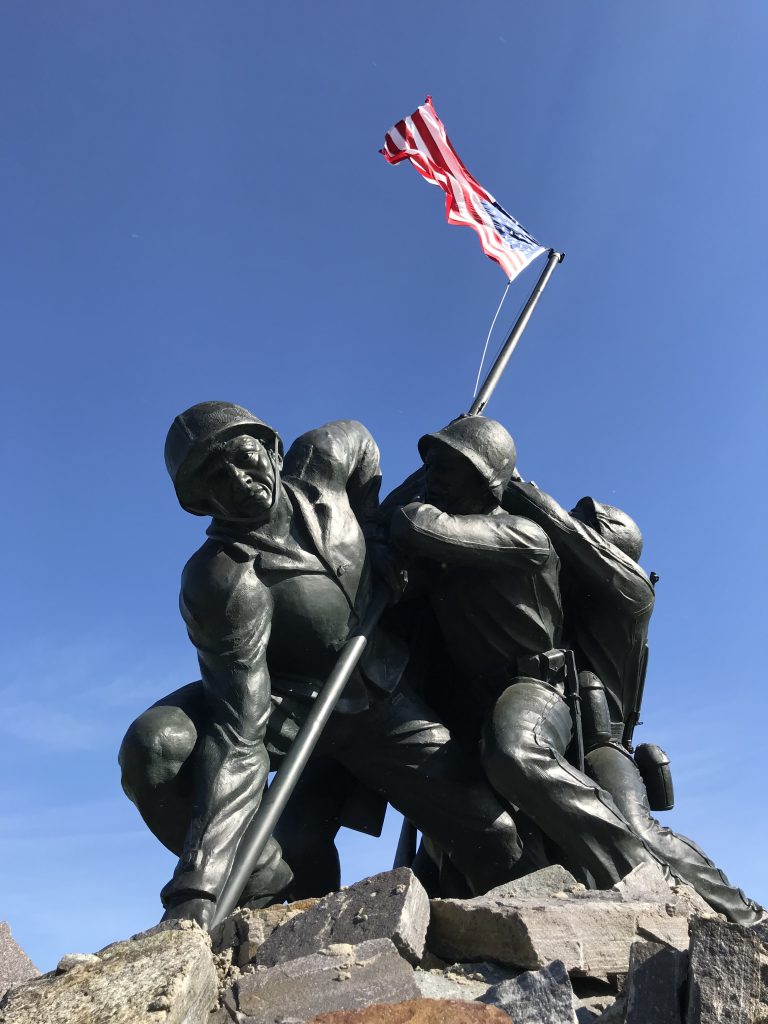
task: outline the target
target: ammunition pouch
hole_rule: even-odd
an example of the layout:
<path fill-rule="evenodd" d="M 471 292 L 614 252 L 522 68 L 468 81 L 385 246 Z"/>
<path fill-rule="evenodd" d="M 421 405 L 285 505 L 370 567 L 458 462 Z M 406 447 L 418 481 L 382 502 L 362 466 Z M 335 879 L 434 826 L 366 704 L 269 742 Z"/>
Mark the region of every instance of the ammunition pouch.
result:
<path fill-rule="evenodd" d="M 584 748 L 588 752 L 600 746 L 610 744 L 616 746 L 631 759 L 633 754 L 620 741 L 620 733 L 624 726 L 611 723 L 609 706 L 604 686 L 599 678 L 592 672 L 582 670 L 579 674 L 579 692 L 581 700 L 581 718 Z M 654 811 L 671 810 L 674 805 L 674 793 L 669 756 L 656 744 L 640 744 L 634 752 L 634 760 L 645 787 L 650 809 Z"/>
<path fill-rule="evenodd" d="M 660 746 L 653 744 L 641 744 L 635 750 L 634 759 L 645 786 L 651 810 L 658 811 L 671 810 L 674 805 L 674 792 L 669 758 Z"/>

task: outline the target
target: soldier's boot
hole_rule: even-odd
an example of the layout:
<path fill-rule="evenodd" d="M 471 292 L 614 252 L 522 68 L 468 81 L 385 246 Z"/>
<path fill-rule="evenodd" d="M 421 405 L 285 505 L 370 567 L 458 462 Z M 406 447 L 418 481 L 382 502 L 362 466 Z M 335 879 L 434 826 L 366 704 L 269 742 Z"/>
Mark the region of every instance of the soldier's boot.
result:
<path fill-rule="evenodd" d="M 260 908 L 284 902 L 294 877 L 293 872 L 282 856 L 281 847 L 274 838 L 270 838 L 255 869 L 250 876 L 238 902 L 238 906 L 256 908 Z"/>
<path fill-rule="evenodd" d="M 605 744 L 590 751 L 586 757 L 586 771 L 605 790 L 611 793 L 618 808 L 633 828 L 656 854 L 665 861 L 680 878 L 693 887 L 706 902 L 733 923 L 750 926 L 765 921 L 765 910 L 730 883 L 725 875 L 693 841 L 663 826 L 652 816 L 643 780 L 633 758 L 624 750 L 612 744 Z"/>

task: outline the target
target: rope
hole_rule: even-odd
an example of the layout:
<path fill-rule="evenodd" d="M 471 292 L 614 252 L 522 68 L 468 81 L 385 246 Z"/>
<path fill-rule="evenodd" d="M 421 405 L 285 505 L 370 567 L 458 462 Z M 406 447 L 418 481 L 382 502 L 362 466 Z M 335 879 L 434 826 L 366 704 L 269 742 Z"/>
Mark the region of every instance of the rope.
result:
<path fill-rule="evenodd" d="M 508 280 L 497 309 L 490 326 L 485 342 L 477 375 L 473 393 L 473 398 L 475 398 L 479 389 L 480 379 L 491 336 L 496 322 L 510 286 L 512 280 Z"/>

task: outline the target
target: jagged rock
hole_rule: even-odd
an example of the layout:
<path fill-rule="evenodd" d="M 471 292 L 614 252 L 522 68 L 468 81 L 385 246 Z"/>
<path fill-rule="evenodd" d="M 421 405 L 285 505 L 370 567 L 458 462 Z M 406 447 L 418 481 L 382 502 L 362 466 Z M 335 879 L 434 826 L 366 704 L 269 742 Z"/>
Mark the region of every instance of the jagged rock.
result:
<path fill-rule="evenodd" d="M 219 954 L 231 949 L 232 955 L 232 963 L 242 968 L 252 960 L 259 948 L 278 927 L 317 904 L 318 899 L 307 899 L 289 904 L 275 905 L 263 909 L 240 908 L 218 925 L 211 933 L 211 940 L 214 953 Z"/>
<path fill-rule="evenodd" d="M 662 903 L 668 901 L 671 895 L 683 901 L 689 906 L 691 913 L 701 914 L 707 916 L 715 916 L 715 912 L 697 892 L 693 887 L 683 882 L 677 881 L 670 884 L 659 866 L 653 863 L 646 863 L 637 866 L 612 888 L 628 901 L 638 901 L 657 900 Z"/>
<path fill-rule="evenodd" d="M 458 962 L 446 967 L 444 973 L 465 978 L 470 981 L 478 982 L 490 987 L 517 976 L 521 972 L 517 969 L 503 966 L 499 964 L 487 961 L 463 963 Z"/>
<path fill-rule="evenodd" d="M 449 1000 L 419 999 L 393 1005 L 389 1004 L 373 1005 L 361 1010 L 348 1012 L 324 1013 L 313 1018 L 306 1024 L 510 1024 L 510 1018 L 497 1008 L 477 1003 Z"/>
<path fill-rule="evenodd" d="M 185 922 L 167 922 L 170 926 L 155 928 L 130 940 L 110 945 L 93 958 L 89 957 L 62 973 L 52 973 L 11 989 L 0 1004 L 0 1023 L 5 1024 L 100 1024 L 160 1024 L 192 1024 L 205 1020 L 216 999 L 216 979 L 208 937 L 196 924 Z"/>
<path fill-rule="evenodd" d="M 671 893 L 667 902 L 628 902 L 616 893 L 576 893 L 571 898 L 515 900 L 498 898 L 489 894 L 467 900 L 431 900 L 432 916 L 428 939 L 428 948 L 439 957 L 457 960 L 489 959 L 530 970 L 539 969 L 554 960 L 562 960 L 570 974 L 605 978 L 612 973 L 627 973 L 631 944 L 638 938 L 653 939 L 681 949 L 687 948 L 690 907 Z"/>
<path fill-rule="evenodd" d="M 718 920 L 701 918 L 694 921 L 691 931 L 688 982 L 688 1010 L 685 1024 L 728 1024 L 756 1024 L 764 1017 L 760 1007 L 760 936 L 752 929 Z"/>
<path fill-rule="evenodd" d="M 90 964 L 95 964 L 99 962 L 99 957 L 95 954 L 72 953 L 66 954 L 60 958 L 55 970 L 57 974 L 63 974 L 75 968 Z"/>
<path fill-rule="evenodd" d="M 646 1024 L 650 1020 L 656 1024 L 681 1024 L 684 986 L 687 978 L 688 953 L 661 944 L 647 941 L 640 941 L 633 944 L 631 951 L 626 996 L 627 1000 L 626 1024 Z"/>
<path fill-rule="evenodd" d="M 434 955 L 429 950 L 425 950 L 419 964 L 420 968 L 425 971 L 430 970 L 434 970 L 441 971 L 449 967 L 449 963 Z"/>
<path fill-rule="evenodd" d="M 493 897 L 507 899 L 527 899 L 553 896 L 559 893 L 568 893 L 576 891 L 585 891 L 584 885 L 576 880 L 572 874 L 560 865 L 556 864 L 538 870 L 522 877 L 494 888 L 485 895 Z"/>
<path fill-rule="evenodd" d="M 470 980 L 464 976 L 453 976 L 449 973 L 430 971 L 424 971 L 416 969 L 414 973 L 414 979 L 422 998 L 467 1001 L 473 1001 L 486 993 L 490 986 L 481 982 Z"/>
<path fill-rule="evenodd" d="M 256 952 L 254 962 L 259 965 L 272 966 L 285 961 L 309 955 L 333 942 L 357 944 L 374 939 L 390 939 L 403 957 L 411 963 L 417 963 L 423 952 L 430 911 L 429 900 L 422 885 L 408 868 L 401 868 L 373 876 L 321 899 L 316 905 L 277 928 Z"/>
<path fill-rule="evenodd" d="M 249 968 L 233 986 L 234 1006 L 243 1016 L 244 1024 L 277 1024 L 291 1018 L 304 1021 L 316 1014 L 343 1009 L 356 1009 L 380 1002 L 395 1002 L 414 999 L 419 995 L 412 970 L 389 939 L 376 939 L 356 945 L 334 944 L 322 952 L 282 962 L 272 967 L 259 966 Z"/>
<path fill-rule="evenodd" d="M 415 969 L 414 978 L 423 998 L 462 1000 L 472 1001 L 485 994 L 492 986 L 517 975 L 518 971 L 487 962 L 465 964 L 457 963 L 438 970 Z"/>
<path fill-rule="evenodd" d="M 517 1024 L 577 1024 L 574 994 L 568 974 L 562 961 L 555 961 L 537 972 L 526 971 L 493 987 L 479 1000 L 483 1003 L 495 1006 L 504 1011 Z"/>
<path fill-rule="evenodd" d="M 0 921 L 0 995 L 4 994 L 9 987 L 38 976 L 40 973 L 32 961 L 13 938 L 8 922 Z"/>
<path fill-rule="evenodd" d="M 613 890 L 621 894 L 622 898 L 628 901 L 655 899 L 663 902 L 669 898 L 672 889 L 660 867 L 654 863 L 649 862 L 637 866 L 631 871 L 614 886 Z"/>

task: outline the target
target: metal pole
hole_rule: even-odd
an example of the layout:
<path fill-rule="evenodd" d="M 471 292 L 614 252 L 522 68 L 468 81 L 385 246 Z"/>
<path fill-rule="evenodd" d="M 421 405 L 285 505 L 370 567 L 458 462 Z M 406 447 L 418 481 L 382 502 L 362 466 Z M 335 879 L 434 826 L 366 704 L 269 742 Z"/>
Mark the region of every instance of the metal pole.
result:
<path fill-rule="evenodd" d="M 512 354 L 524 331 L 536 305 L 554 270 L 555 266 L 564 259 L 564 254 L 550 249 L 547 263 L 533 289 L 526 304 L 507 338 L 498 356 L 490 370 L 468 413 L 470 416 L 482 414 Z"/>
<path fill-rule="evenodd" d="M 347 641 L 330 675 L 312 706 L 289 751 L 266 792 L 258 809 L 238 845 L 230 875 L 216 901 L 216 909 L 208 929 L 214 928 L 233 911 L 256 864 L 330 716 L 365 648 L 369 637 L 390 599 L 389 591 L 384 587 L 374 592 L 363 622 L 356 634 Z"/>
<path fill-rule="evenodd" d="M 393 863 L 393 869 L 401 867 L 411 867 L 417 851 L 417 830 L 415 826 L 408 818 L 404 818 L 402 824 L 399 838 Z"/>

